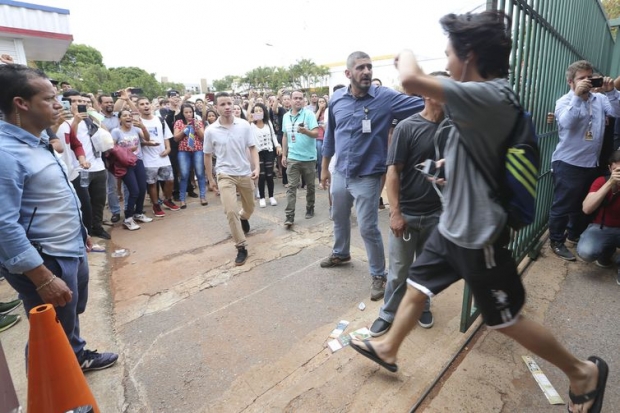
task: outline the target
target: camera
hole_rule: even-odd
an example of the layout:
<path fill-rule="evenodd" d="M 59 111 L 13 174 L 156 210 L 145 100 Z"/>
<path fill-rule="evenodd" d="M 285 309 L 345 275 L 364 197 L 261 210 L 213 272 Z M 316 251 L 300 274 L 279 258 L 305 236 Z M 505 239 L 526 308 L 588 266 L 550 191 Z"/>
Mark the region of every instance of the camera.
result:
<path fill-rule="evenodd" d="M 603 77 L 592 77 L 588 79 L 590 79 L 591 85 L 594 88 L 598 88 L 603 86 Z"/>
<path fill-rule="evenodd" d="M 112 92 L 111 95 L 111 97 L 116 99 L 120 97 L 120 93 L 118 92 Z"/>

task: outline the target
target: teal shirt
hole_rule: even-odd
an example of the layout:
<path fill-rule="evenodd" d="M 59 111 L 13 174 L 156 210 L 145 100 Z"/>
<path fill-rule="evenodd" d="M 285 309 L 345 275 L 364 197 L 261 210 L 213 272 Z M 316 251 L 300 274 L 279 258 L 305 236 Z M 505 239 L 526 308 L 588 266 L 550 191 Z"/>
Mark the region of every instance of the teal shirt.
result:
<path fill-rule="evenodd" d="M 317 161 L 316 139 L 304 134 L 298 132 L 298 127 L 302 122 L 307 130 L 312 130 L 318 127 L 316 116 L 310 110 L 302 109 L 294 116 L 291 110 L 284 114 L 282 129 L 286 135 L 288 148 L 288 159 L 296 161 Z M 296 138 L 293 143 L 293 136 Z"/>

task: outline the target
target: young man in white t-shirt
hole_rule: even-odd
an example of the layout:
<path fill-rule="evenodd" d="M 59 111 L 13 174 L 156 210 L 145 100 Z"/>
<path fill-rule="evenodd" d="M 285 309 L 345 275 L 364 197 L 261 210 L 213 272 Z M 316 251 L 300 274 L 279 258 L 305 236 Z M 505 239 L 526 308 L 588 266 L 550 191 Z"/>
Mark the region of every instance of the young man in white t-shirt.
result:
<path fill-rule="evenodd" d="M 154 216 L 163 218 L 165 214 L 161 207 L 161 205 L 170 210 L 177 211 L 180 209 L 172 200 L 172 194 L 174 182 L 173 171 L 169 157 L 170 149 L 170 140 L 173 136 L 167 124 L 159 118 L 153 115 L 150 101 L 145 97 L 140 97 L 137 102 L 137 106 L 141 116 L 142 122 L 149 132 L 150 138 L 150 146 L 142 146 L 143 157 L 149 194 L 153 208 Z M 164 199 L 160 206 L 158 192 L 158 181 L 163 182 Z"/>
<path fill-rule="evenodd" d="M 215 95 L 215 106 L 220 116 L 217 121 L 210 125 L 205 132 L 203 151 L 205 155 L 205 165 L 210 189 L 215 190 L 219 187 L 220 196 L 238 252 L 235 262 L 237 266 L 243 265 L 247 259 L 247 255 L 245 234 L 250 231 L 249 219 L 254 210 L 253 184 L 252 180 L 258 178 L 260 171 L 258 153 L 254 136 L 249 123 L 245 119 L 235 118 L 233 114 L 233 99 L 228 93 L 222 92 Z M 217 183 L 213 176 L 212 169 L 212 153 L 217 157 L 216 171 L 217 175 Z M 251 170 L 251 165 L 246 152 L 249 149 L 255 170 Z M 237 191 L 241 198 L 242 208 L 239 212 L 237 203 Z"/>

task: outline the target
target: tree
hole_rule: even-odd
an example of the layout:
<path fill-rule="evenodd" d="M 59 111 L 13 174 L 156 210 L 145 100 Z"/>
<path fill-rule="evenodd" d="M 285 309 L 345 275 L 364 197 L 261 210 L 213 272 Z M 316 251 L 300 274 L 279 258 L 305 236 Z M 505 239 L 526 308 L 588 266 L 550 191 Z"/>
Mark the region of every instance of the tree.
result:
<path fill-rule="evenodd" d="M 248 72 L 240 79 L 230 75 L 213 82 L 214 87 L 217 91 L 230 90 L 246 90 L 251 88 L 264 91 L 275 91 L 284 87 L 293 88 L 308 89 L 325 83 L 325 79 L 329 74 L 329 69 L 325 66 L 319 66 L 309 59 L 304 59 L 287 68 L 279 67 L 258 67 Z"/>
<path fill-rule="evenodd" d="M 602 0 L 601 2 L 604 9 L 608 17 L 608 19 L 614 19 L 620 17 L 620 0 Z"/>

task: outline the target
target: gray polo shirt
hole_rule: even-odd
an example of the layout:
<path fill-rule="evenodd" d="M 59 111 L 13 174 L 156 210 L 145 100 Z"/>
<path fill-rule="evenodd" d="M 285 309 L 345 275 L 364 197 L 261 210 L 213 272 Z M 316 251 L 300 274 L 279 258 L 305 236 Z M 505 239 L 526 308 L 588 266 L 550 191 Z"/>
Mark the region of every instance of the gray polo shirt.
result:
<path fill-rule="evenodd" d="M 238 118 L 234 118 L 232 125 L 226 126 L 221 125 L 219 119 L 208 127 L 205 132 L 203 151 L 206 154 L 213 154 L 217 157 L 217 161 L 215 169 L 217 175 L 221 174 L 235 176 L 247 176 L 251 175 L 251 168 L 248 153 L 249 148 L 256 146 L 256 141 L 249 123 L 245 120 Z"/>

